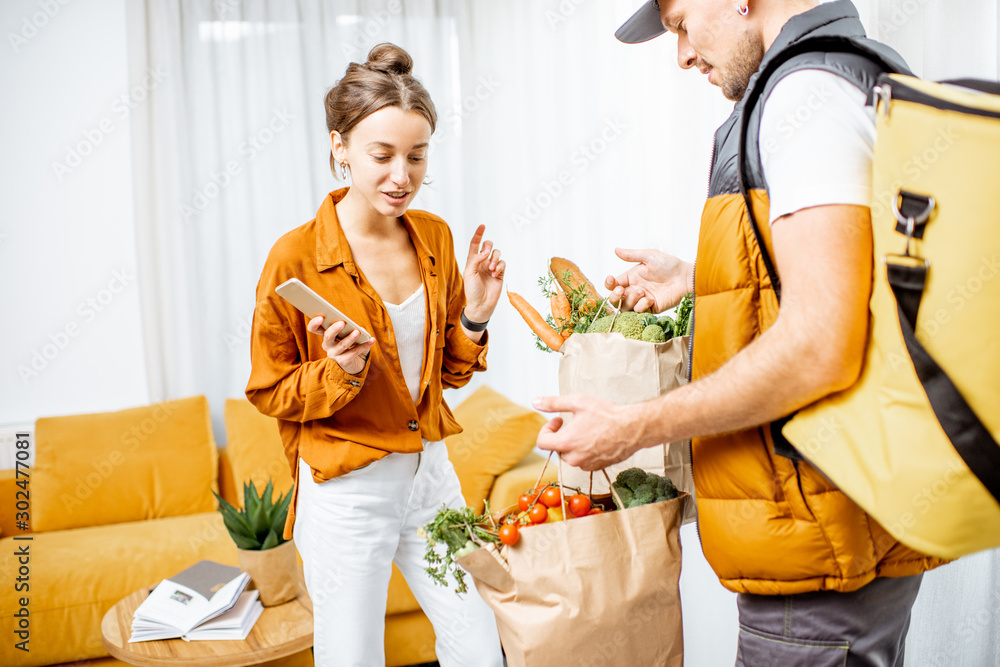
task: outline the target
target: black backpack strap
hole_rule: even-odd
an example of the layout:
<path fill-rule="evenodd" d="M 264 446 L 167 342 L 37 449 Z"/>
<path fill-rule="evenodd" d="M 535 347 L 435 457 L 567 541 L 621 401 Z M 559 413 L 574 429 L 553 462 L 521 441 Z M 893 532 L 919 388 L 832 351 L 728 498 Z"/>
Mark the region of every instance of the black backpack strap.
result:
<path fill-rule="evenodd" d="M 913 257 L 890 256 L 886 257 L 887 279 L 896 298 L 899 322 L 908 353 L 935 415 L 950 442 L 967 466 L 996 500 L 1000 503 L 1000 447 L 966 401 L 950 378 L 916 338 L 915 331 L 918 311 L 925 287 L 928 268 L 926 261 L 915 262 Z"/>
<path fill-rule="evenodd" d="M 762 255 L 763 261 L 780 305 L 781 292 L 780 281 L 769 253 L 763 239 L 753 208 L 748 188 L 747 157 L 746 145 L 749 126 L 753 111 L 765 89 L 767 81 L 779 68 L 790 60 L 806 53 L 825 52 L 849 53 L 863 56 L 874 62 L 887 71 L 892 71 L 896 68 L 876 51 L 843 36 L 819 36 L 805 39 L 790 46 L 773 58 L 758 75 L 755 84 L 746 96 L 740 122 L 740 132 L 738 166 L 739 187 L 747 208 L 749 220 Z"/>

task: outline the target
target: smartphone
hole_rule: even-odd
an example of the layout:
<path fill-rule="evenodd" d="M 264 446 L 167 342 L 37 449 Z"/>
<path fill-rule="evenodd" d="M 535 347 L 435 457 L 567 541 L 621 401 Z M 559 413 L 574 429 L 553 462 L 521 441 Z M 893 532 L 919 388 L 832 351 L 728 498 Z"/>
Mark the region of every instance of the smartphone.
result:
<path fill-rule="evenodd" d="M 274 288 L 276 293 L 294 306 L 310 320 L 318 316 L 324 316 L 323 329 L 327 328 L 337 321 L 344 321 L 347 325 L 338 335 L 338 339 L 343 338 L 356 330 L 360 332 L 355 344 L 363 344 L 372 338 L 369 333 L 303 283 L 298 278 L 293 278 Z"/>

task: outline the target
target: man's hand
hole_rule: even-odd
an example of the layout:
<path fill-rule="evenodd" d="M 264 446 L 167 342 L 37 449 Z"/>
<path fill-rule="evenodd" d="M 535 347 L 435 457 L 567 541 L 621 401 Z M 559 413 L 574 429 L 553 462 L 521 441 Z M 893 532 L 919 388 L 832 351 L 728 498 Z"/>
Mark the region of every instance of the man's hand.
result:
<path fill-rule="evenodd" d="M 588 471 L 600 470 L 623 460 L 641 448 L 637 436 L 637 425 L 634 418 L 629 415 L 629 406 L 621 406 L 611 402 L 583 395 L 569 395 L 537 398 L 532 402 L 534 407 L 543 412 L 560 412 L 572 414 L 572 419 L 566 424 L 561 416 L 556 416 L 543 426 L 537 440 L 538 448 L 557 451 L 566 463 Z"/>
<path fill-rule="evenodd" d="M 355 344 L 361 332 L 357 330 L 338 340 L 337 335 L 347 326 L 344 321 L 333 322 L 324 332 L 322 325 L 324 319 L 321 315 L 307 323 L 307 331 L 324 337 L 322 345 L 328 357 L 332 359 L 348 374 L 357 375 L 363 371 L 371 348 L 375 342 L 374 336 L 365 343 Z"/>
<path fill-rule="evenodd" d="M 616 255 L 626 261 L 639 263 L 617 277 L 608 276 L 605 281 L 606 288 L 612 290 L 609 301 L 623 310 L 633 310 L 639 312 L 649 311 L 659 313 L 677 305 L 686 293 L 693 291 L 692 279 L 693 265 L 680 260 L 676 257 L 654 250 L 631 250 L 616 248 Z"/>

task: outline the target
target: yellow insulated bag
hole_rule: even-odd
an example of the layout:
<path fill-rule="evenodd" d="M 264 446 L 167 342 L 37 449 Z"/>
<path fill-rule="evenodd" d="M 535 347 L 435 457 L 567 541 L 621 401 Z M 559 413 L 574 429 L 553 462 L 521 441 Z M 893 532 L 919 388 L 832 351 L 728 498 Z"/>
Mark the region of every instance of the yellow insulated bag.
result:
<path fill-rule="evenodd" d="M 1000 187 L 1000 83 L 968 80 L 936 84 L 900 74 L 883 74 L 873 92 L 877 123 L 874 159 L 872 215 L 874 263 L 869 340 L 860 378 L 851 388 L 825 398 L 770 426 L 777 452 L 807 459 L 902 543 L 930 555 L 949 559 L 1000 546 L 1000 216 L 996 201 Z M 781 61 L 807 51 L 842 51 L 859 53 L 891 70 L 878 54 L 840 38 L 806 39 Z M 781 288 L 751 212 L 751 219 L 773 284 Z M 750 113 L 745 113 L 742 135 L 745 144 Z M 774 73 L 781 60 L 759 75 L 762 79 Z M 747 109 L 757 101 L 748 94 Z"/>
<path fill-rule="evenodd" d="M 995 203 L 1000 173 L 1000 84 L 965 81 L 963 86 L 926 82 L 906 75 L 884 74 L 877 88 L 877 138 L 875 142 L 872 215 L 875 260 L 869 344 L 861 377 L 853 387 L 798 412 L 783 428 L 782 434 L 809 460 L 902 543 L 927 554 L 950 559 L 1000 545 L 1000 339 L 1000 214 Z"/>

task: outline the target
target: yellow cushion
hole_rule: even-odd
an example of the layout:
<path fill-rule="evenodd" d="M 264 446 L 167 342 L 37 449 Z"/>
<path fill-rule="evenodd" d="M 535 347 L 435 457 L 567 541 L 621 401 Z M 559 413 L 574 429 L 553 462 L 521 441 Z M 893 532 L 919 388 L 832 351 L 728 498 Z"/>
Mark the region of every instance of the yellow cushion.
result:
<path fill-rule="evenodd" d="M 385 646 L 385 667 L 399 667 L 427 663 L 435 660 L 435 636 L 432 624 L 423 612 L 415 611 L 386 617 L 384 642 Z"/>
<path fill-rule="evenodd" d="M 462 433 L 446 439 L 450 459 L 460 480 L 463 495 L 468 505 L 481 512 L 488 497 L 496 477 L 516 465 L 534 448 L 540 428 L 546 423 L 546 419 L 533 410 L 517 405 L 487 386 L 478 389 L 454 410 L 455 417 L 464 429 Z"/>
<path fill-rule="evenodd" d="M 216 509 L 211 491 L 217 489 L 217 452 L 212 434 L 208 403 L 203 395 L 115 412 L 38 419 L 36 423 L 36 457 L 31 479 L 34 532 L 40 532 L 193 514 Z"/>
<path fill-rule="evenodd" d="M 230 460 L 237 497 L 241 506 L 243 499 L 243 483 L 252 480 L 259 493 L 265 487 L 269 478 L 273 481 L 275 496 L 288 492 L 292 487 L 293 482 L 278 429 L 277 419 L 261 414 L 247 399 L 226 399 L 224 414 L 227 440 L 226 453 Z"/>
<path fill-rule="evenodd" d="M 237 550 L 225 528 L 220 514 L 214 511 L 195 515 L 35 534 L 32 541 L 16 541 L 13 537 L 0 539 L 0 573 L 17 572 L 16 548 L 27 545 L 30 559 L 29 603 L 30 623 L 30 653 L 14 649 L 17 603 L 24 594 L 16 592 L 12 583 L 0 588 L 0 665 L 18 665 L 25 667 L 94 658 L 107 655 L 101 640 L 100 622 L 107 610 L 125 596 L 143 587 L 150 587 L 204 558 L 237 566 Z"/>
<path fill-rule="evenodd" d="M 542 483 L 553 482 L 558 480 L 557 462 L 555 456 L 546 468 L 546 458 L 532 452 L 514 467 L 496 478 L 489 497 L 490 506 L 492 511 L 498 511 L 511 508 L 516 505 L 518 496 L 534 487 L 540 476 Z"/>

